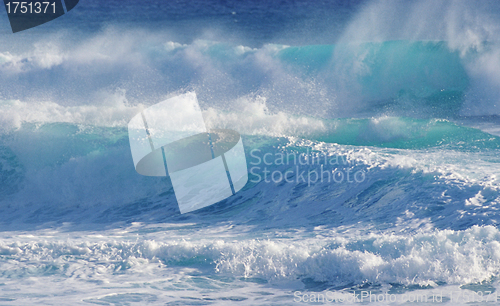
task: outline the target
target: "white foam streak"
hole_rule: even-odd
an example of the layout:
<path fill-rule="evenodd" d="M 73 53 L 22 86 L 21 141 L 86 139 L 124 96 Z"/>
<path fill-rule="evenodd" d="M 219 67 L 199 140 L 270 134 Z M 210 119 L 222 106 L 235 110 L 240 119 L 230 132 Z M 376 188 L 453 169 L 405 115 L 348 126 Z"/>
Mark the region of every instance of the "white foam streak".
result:
<path fill-rule="evenodd" d="M 235 101 L 235 107 L 240 112 L 225 112 L 212 108 L 207 109 L 204 113 L 204 117 L 208 128 L 228 128 L 233 129 L 243 134 L 251 135 L 282 136 L 301 135 L 308 132 L 312 133 L 326 130 L 323 120 L 302 116 L 293 116 L 284 112 L 279 111 L 275 113 L 270 112 L 266 104 L 266 98 L 258 95 L 254 97 L 244 97 Z"/>
<path fill-rule="evenodd" d="M 113 127 L 116 126 L 126 126 L 131 117 L 140 111 L 145 106 L 141 105 L 129 106 L 124 91 L 118 91 L 112 94 L 101 94 L 102 101 L 102 105 L 94 105 L 64 106 L 50 101 L 42 102 L 26 102 L 15 100 L 0 101 L 0 127 L 3 132 L 20 128 L 23 123 L 33 123 L 37 124 L 54 123 L 66 123 L 92 125 Z"/>

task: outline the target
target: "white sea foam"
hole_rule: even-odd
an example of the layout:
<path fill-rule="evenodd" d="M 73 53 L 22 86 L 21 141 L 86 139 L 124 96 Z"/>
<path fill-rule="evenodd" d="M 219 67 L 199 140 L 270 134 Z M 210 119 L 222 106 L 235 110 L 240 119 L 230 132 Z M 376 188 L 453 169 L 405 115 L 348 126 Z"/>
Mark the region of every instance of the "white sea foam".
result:
<path fill-rule="evenodd" d="M 208 128 L 231 128 L 236 130 L 243 134 L 252 135 L 281 136 L 303 135 L 308 133 L 321 132 L 326 130 L 325 123 L 320 119 L 303 116 L 293 116 L 282 111 L 274 112 L 270 111 L 266 104 L 266 98 L 258 95 L 254 97 L 244 97 L 237 99 L 234 103 L 234 108 L 239 111 L 226 112 L 211 108 L 207 109 L 204 113 L 204 117 Z"/>
<path fill-rule="evenodd" d="M 8 131 L 21 128 L 23 123 L 33 123 L 37 124 L 56 123 L 63 123 L 80 124 L 111 127 L 118 126 L 126 126 L 131 117 L 140 111 L 144 107 L 141 105 L 133 106 L 129 106 L 122 92 L 119 92 L 103 97 L 103 105 L 64 106 L 50 101 L 44 102 L 24 102 L 17 100 L 8 100 L 0 101 L 0 125 L 3 131 Z"/>
<path fill-rule="evenodd" d="M 66 289 L 80 287 L 78 292 L 88 292 L 87 299 L 98 299 L 107 296 L 110 292 L 122 294 L 138 294 L 147 292 L 162 301 L 189 296 L 199 297 L 207 287 L 215 289 L 204 293 L 213 298 L 224 296 L 224 288 L 248 288 L 232 296 L 246 296 L 251 304 L 255 297 L 251 291 L 259 290 L 274 295 L 279 287 L 291 290 L 304 290 L 304 284 L 313 281 L 337 287 L 381 284 L 385 289 L 392 284 L 428 286 L 443 290 L 438 284 L 461 285 L 470 283 L 489 282 L 500 274 L 500 232 L 494 227 L 472 227 L 464 231 L 436 230 L 407 235 L 388 232 L 371 233 L 367 231 L 349 233 L 348 229 L 331 230 L 318 227 L 311 234 L 298 228 L 294 229 L 293 238 L 254 239 L 235 239 L 230 230 L 213 228 L 208 231 L 223 233 L 211 238 L 206 231 L 193 229 L 189 235 L 180 234 L 185 230 L 172 228 L 165 232 L 156 230 L 152 233 L 142 234 L 140 239 L 135 239 L 134 231 L 143 229 L 149 231 L 144 225 L 136 224 L 130 228 L 97 233 L 45 231 L 37 232 L 37 239 L 21 232 L 4 235 L 0 247 L 0 256 L 10 258 L 0 264 L 6 288 L 13 286 L 22 288 L 23 296 L 10 292 L 7 296 L 18 302 L 33 298 L 56 301 L 63 297 L 71 299 L 76 298 L 71 290 L 63 290 L 60 283 L 57 287 L 60 293 L 50 298 L 42 292 L 47 289 L 42 282 L 55 284 L 63 276 Z M 245 279 L 270 284 L 256 286 L 240 281 Z M 201 277 L 197 271 L 204 271 Z M 281 235 L 290 236 L 286 231 Z"/>

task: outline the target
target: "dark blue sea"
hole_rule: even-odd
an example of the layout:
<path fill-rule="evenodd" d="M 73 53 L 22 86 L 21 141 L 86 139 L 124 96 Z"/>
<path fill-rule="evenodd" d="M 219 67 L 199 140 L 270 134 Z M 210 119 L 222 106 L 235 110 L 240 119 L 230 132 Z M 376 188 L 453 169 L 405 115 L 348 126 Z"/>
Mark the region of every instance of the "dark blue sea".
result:
<path fill-rule="evenodd" d="M 404 304 L 495 305 L 500 281 L 500 1 L 405 1 L 207 0 L 82 0 L 73 10 L 49 23 L 13 34 L 5 10 L 0 7 L 0 305 L 400 305 Z M 133 165 L 127 126 L 133 116 L 162 100 L 189 92 L 196 93 L 207 129 L 233 129 L 242 135 L 250 179 L 243 189 L 219 203 L 181 215 L 170 178 L 139 176 Z"/>

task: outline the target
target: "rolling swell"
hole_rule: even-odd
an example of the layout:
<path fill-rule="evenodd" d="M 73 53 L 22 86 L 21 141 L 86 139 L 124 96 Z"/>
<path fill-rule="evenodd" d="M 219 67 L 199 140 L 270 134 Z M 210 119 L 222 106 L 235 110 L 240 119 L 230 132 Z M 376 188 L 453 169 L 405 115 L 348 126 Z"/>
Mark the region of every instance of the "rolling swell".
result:
<path fill-rule="evenodd" d="M 62 123 L 37 126 L 26 124 L 20 129 L 3 136 L 6 145 L 2 159 L 2 180 L 10 183 L 3 185 L 1 204 L 3 226 L 11 227 L 52 222 L 98 223 L 131 222 L 195 222 L 210 224 L 229 219 L 237 223 L 259 225 L 272 220 L 273 227 L 289 227 L 298 222 L 304 226 L 353 224 L 357 222 L 372 222 L 381 226 L 409 220 L 430 218 L 440 228 L 461 229 L 480 224 L 497 224 L 497 212 L 493 208 L 498 199 L 497 193 L 499 186 L 494 174 L 498 171 L 500 162 L 495 154 L 500 146 L 498 137 L 442 120 L 421 120 L 405 118 L 382 118 L 377 119 L 349 119 L 323 122 L 332 129 L 306 138 L 283 135 L 279 137 L 265 134 L 243 135 L 246 150 L 248 167 L 251 172 L 250 183 L 237 195 L 187 216 L 180 216 L 169 179 L 139 176 L 134 170 L 125 128 L 86 127 Z M 266 178 L 264 171 L 284 173 L 292 170 L 292 183 L 274 180 L 269 174 Z M 343 174 L 343 179 L 334 179 L 308 177 L 309 173 L 327 171 Z M 357 182 L 345 175 L 362 173 L 364 180 Z M 265 153 L 273 158 L 269 165 L 262 163 Z M 276 160 L 282 154 L 287 154 L 289 161 L 285 163 Z M 293 156 L 314 162 L 304 164 L 292 159 Z"/>
<path fill-rule="evenodd" d="M 103 104 L 112 105 L 121 93 L 130 105 L 151 104 L 176 91 L 185 91 L 187 87 L 196 90 L 202 106 L 233 109 L 235 100 L 243 97 L 264 96 L 271 110 L 328 118 L 350 117 L 371 117 L 385 115 L 427 118 L 451 118 L 468 113 L 464 107 L 469 91 L 476 85 L 477 73 L 472 75 L 468 66 L 483 55 L 479 53 L 463 56 L 443 41 L 408 41 L 364 42 L 347 44 L 298 46 L 276 45 L 264 45 L 257 48 L 214 41 L 196 40 L 189 44 L 167 41 L 158 33 L 144 33 L 142 40 L 128 31 L 119 32 L 110 30 L 96 35 L 80 45 L 68 45 L 55 39 L 49 47 L 41 44 L 30 53 L 18 54 L 0 53 L 0 66 L 7 73 L 0 87 L 6 99 L 41 102 L 40 96 L 54 97 L 53 103 L 62 107 L 88 105 L 87 113 L 97 104 L 88 101 L 99 101 Z M 124 58 L 97 44 L 98 41 L 122 42 L 122 53 L 133 54 Z M 81 85 L 68 91 L 48 84 L 65 84 L 68 79 Z M 16 85 L 33 89 L 21 93 L 12 91 L 11 77 L 15 77 Z M 75 71 L 82 71 L 92 77 L 81 83 L 81 76 Z M 102 68 L 86 69 L 97 61 Z M 65 100 L 58 101 L 63 91 Z M 117 88 L 115 93 L 109 88 Z"/>

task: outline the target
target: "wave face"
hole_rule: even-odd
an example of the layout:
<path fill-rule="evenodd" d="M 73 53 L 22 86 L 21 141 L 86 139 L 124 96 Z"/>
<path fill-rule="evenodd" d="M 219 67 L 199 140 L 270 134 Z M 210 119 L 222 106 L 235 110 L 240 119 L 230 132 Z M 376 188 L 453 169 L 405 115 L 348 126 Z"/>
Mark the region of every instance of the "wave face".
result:
<path fill-rule="evenodd" d="M 409 216 L 415 220 L 417 211 L 439 223 L 442 228 L 456 229 L 481 224 L 496 224 L 496 208 L 488 205 L 497 203 L 499 159 L 500 138 L 476 129 L 461 127 L 446 121 L 433 122 L 400 118 L 383 118 L 376 120 L 325 121 L 324 126 L 331 124 L 333 129 L 312 136 L 310 141 L 296 136 L 280 137 L 265 135 L 243 135 L 251 178 L 244 192 L 213 207 L 201 210 L 199 214 L 179 216 L 171 184 L 168 178 L 145 177 L 137 175 L 132 165 L 126 127 L 89 127 L 60 123 L 52 123 L 39 126 L 25 124 L 22 128 L 3 136 L 2 159 L 2 221 L 7 229 L 19 223 L 67 222 L 86 223 L 141 222 L 145 217 L 156 221 L 187 220 L 207 215 L 209 224 L 230 216 L 232 221 L 244 224 L 254 219 L 260 224 L 276 220 L 275 210 L 293 208 L 286 222 L 310 224 L 339 224 L 379 220 L 390 223 L 400 220 L 399 214 L 412 212 Z M 354 205 L 358 214 L 334 217 L 321 214 L 346 206 Z M 383 206 L 390 204 L 380 199 L 394 193 L 399 196 L 389 199 L 395 210 L 392 219 Z M 488 218 L 474 216 L 478 200 Z M 470 220 L 465 223 L 464 210 L 470 211 Z M 291 171 L 289 183 L 282 177 L 287 171 Z M 422 212 L 420 204 L 431 211 Z M 400 126 L 412 126 L 405 131 Z M 318 210 L 310 210 L 312 204 Z"/>
<path fill-rule="evenodd" d="M 392 1 L 329 2 L 281 1 L 280 5 L 259 1 L 179 1 L 166 4 L 125 1 L 117 2 L 84 1 L 62 18 L 18 35 L 0 35 L 0 275 L 3 291 L 0 301 L 22 304 L 86 304 L 123 305 L 169 303 L 173 305 L 294 304 L 294 292 L 347 294 L 364 290 L 379 294 L 395 294 L 399 300 L 412 293 L 444 296 L 458 306 L 474 293 L 498 292 L 500 268 L 500 115 L 499 4 L 472 4 L 466 1 L 418 1 L 411 3 Z M 242 134 L 250 180 L 241 191 L 221 202 L 189 214 L 180 214 L 170 179 L 139 176 L 134 169 L 127 132 L 128 121 L 140 111 L 164 99 L 190 91 L 196 91 L 207 128 L 229 128 Z"/>

